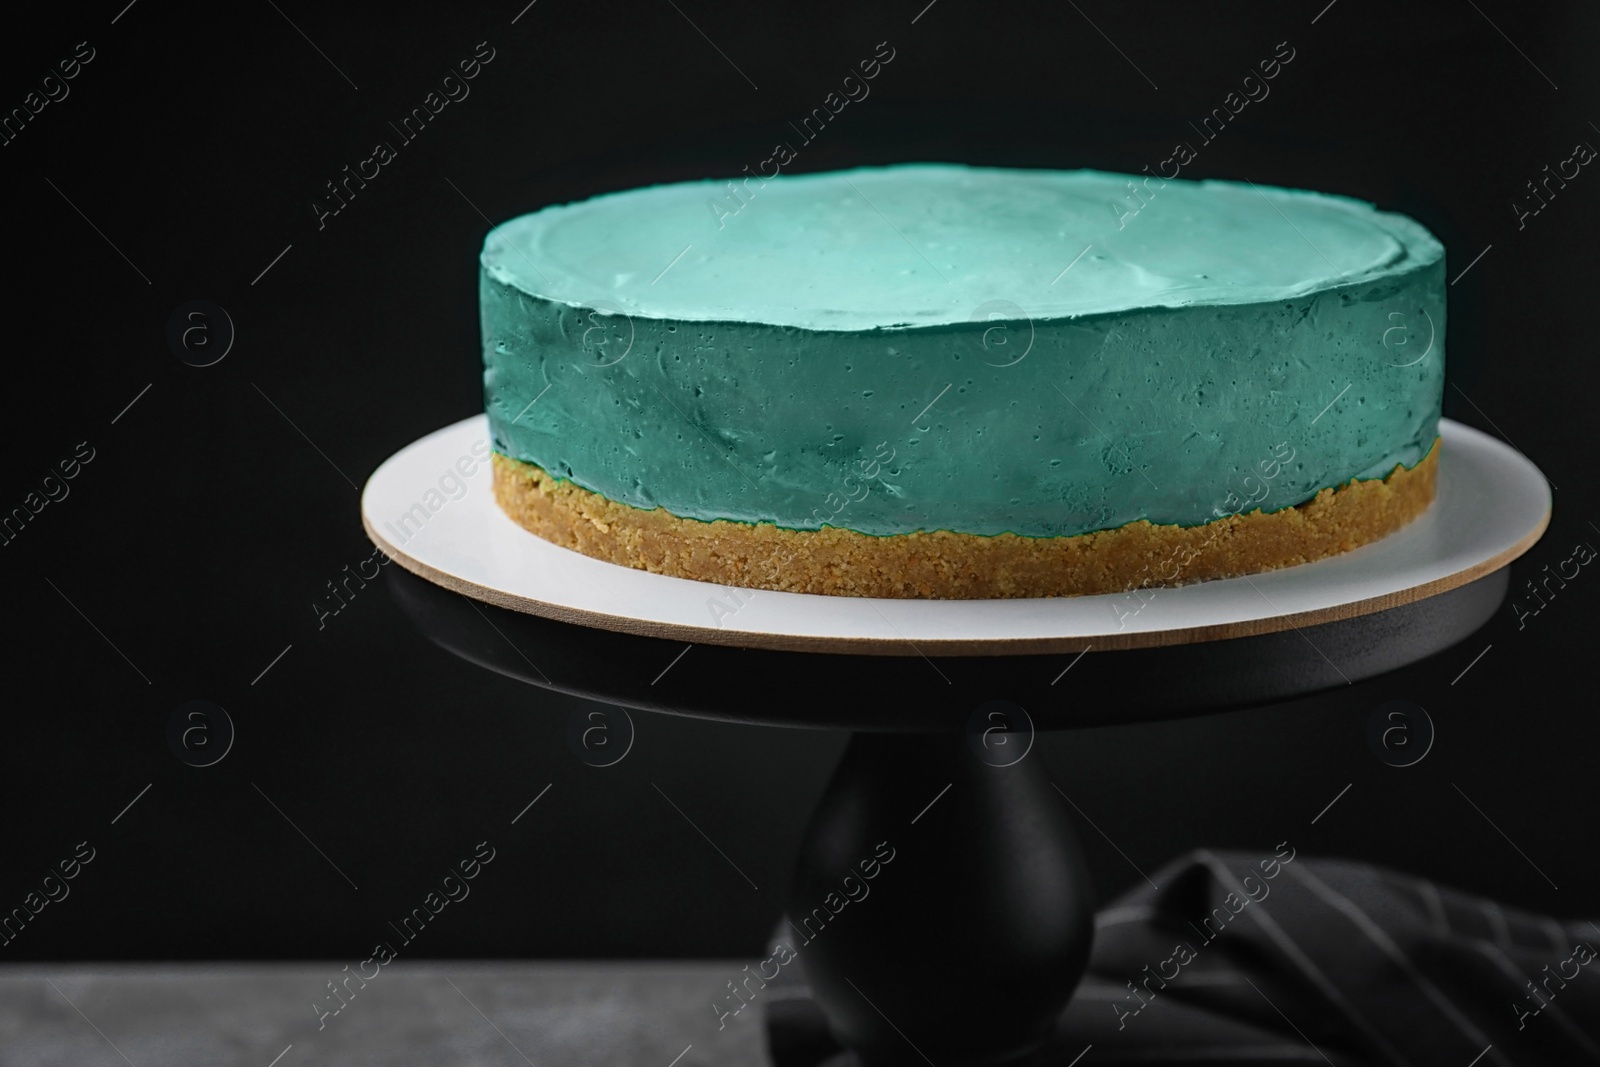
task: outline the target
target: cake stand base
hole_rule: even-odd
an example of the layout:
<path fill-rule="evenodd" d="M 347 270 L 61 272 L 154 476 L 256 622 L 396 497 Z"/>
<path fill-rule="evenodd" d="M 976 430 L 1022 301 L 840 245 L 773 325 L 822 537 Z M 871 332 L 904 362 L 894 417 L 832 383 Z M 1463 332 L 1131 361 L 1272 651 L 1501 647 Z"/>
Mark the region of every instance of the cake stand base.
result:
<path fill-rule="evenodd" d="M 1447 421 L 1438 500 L 1426 515 L 1383 541 L 1329 560 L 1245 578 L 1144 592 L 1137 610 L 1118 611 L 1119 597 L 923 602 L 739 592 L 605 564 L 537 540 L 496 510 L 482 465 L 457 504 L 431 490 L 440 470 L 466 469 L 483 421 L 474 418 L 417 441 L 378 468 L 363 494 L 363 522 L 398 567 L 387 568 L 396 598 L 429 639 L 467 660 L 535 685 L 627 708 L 764 725 L 852 730 L 853 737 L 803 839 L 789 903 L 787 952 L 748 970 L 749 998 L 767 981 L 775 994 L 803 969 L 811 998 L 773 999 L 773 1057 L 784 1067 L 849 1055 L 870 1067 L 925 1063 L 953 1067 L 1067 1063 L 1079 1054 L 1059 1045 L 1062 1013 L 1090 958 L 1094 894 L 1071 824 L 1070 801 L 1029 752 L 1034 731 L 1152 721 L 1282 701 L 1384 673 L 1446 649 L 1480 627 L 1505 599 L 1509 563 L 1537 540 L 1549 521 L 1549 489 L 1535 466 L 1501 443 Z"/>
<path fill-rule="evenodd" d="M 1049 779 L 1008 701 L 978 704 L 960 732 L 854 733 L 803 837 L 784 926 L 810 987 L 805 997 L 787 999 L 769 1018 L 769 1044 L 776 1067 L 894 1067 L 935 1063 L 942 1067 L 1062 1067 L 1084 1049 L 1082 1040 L 1058 1024 L 1089 962 L 1096 894 L 1078 846 L 1069 794 Z M 1504 570 L 1455 591 L 1389 612 L 1310 629 L 1303 637 L 1336 657 L 1357 646 L 1381 643 L 1407 663 L 1454 643 L 1499 609 L 1509 584 Z M 1186 677 L 1152 675 L 1137 668 L 1141 653 L 1129 653 L 1127 676 L 1159 691 L 1209 687 L 1203 665 Z M 1317 672 L 1303 671 L 1304 685 L 1316 690 Z"/>
<path fill-rule="evenodd" d="M 944 1066 L 1012 1063 L 1044 1043 L 1087 964 L 1093 931 L 1094 891 L 1062 795 L 1052 786 L 1038 757 L 999 767 L 979 757 L 963 734 L 901 735 L 855 733 L 805 833 L 792 883 L 789 918 L 801 966 L 836 1039 L 873 1066 L 923 1061 L 919 1048 Z M 1029 741 L 1015 733 L 989 749 L 997 761 Z"/>
<path fill-rule="evenodd" d="M 640 690 L 615 664 L 666 662 L 682 648 L 669 642 L 568 624 L 474 602 L 404 571 L 390 568 L 390 588 L 426 636 L 458 655 L 524 681 L 634 708 L 771 725 L 854 725 L 855 731 L 802 839 L 781 940 L 788 951 L 749 968 L 748 997 L 769 997 L 770 1046 L 776 1067 L 923 1064 L 958 1067 L 1066 1064 L 1077 1052 L 1060 1043 L 1060 1017 L 1086 966 L 1092 939 L 1094 891 L 1077 844 L 1071 803 L 1030 750 L 1033 728 L 1065 728 L 1190 715 L 1294 698 L 1409 664 L 1456 644 L 1500 609 L 1509 585 L 1505 569 L 1438 595 L 1383 611 L 1292 631 L 1197 645 L 1158 647 L 1091 656 L 1060 688 L 1062 657 L 944 658 L 929 660 L 700 648 L 659 685 Z M 541 650 L 564 667 L 559 683 L 538 672 L 521 650 Z M 779 998 L 797 960 L 809 986 L 805 997 Z M 913 663 L 932 685 L 914 685 L 885 668 Z M 719 702 L 729 692 L 741 694 L 738 708 Z"/>

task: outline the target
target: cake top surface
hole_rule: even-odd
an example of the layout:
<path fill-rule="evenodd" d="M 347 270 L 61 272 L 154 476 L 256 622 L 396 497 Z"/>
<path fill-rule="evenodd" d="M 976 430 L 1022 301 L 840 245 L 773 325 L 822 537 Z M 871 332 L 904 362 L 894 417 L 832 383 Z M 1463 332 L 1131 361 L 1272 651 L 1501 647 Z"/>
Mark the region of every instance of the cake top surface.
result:
<path fill-rule="evenodd" d="M 758 323 L 818 330 L 862 330 L 936 326 L 1009 317 L 1072 318 L 1145 308 L 1243 304 L 1289 298 L 1429 266 L 1443 258 L 1443 247 L 1421 224 L 1358 200 L 1242 182 L 1173 180 L 1099 172 L 985 168 L 948 164 L 912 164 L 791 176 L 677 183 L 608 194 L 514 218 L 488 233 L 481 258 L 486 275 L 536 297 L 650 318 Z"/>

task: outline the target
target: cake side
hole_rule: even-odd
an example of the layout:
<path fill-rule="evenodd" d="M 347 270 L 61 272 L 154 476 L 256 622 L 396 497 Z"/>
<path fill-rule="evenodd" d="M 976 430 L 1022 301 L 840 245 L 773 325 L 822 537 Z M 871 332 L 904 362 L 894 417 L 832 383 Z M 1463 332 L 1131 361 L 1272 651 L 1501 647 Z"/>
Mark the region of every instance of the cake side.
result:
<path fill-rule="evenodd" d="M 1155 181 L 1103 174 L 916 165 L 774 179 L 731 221 L 704 209 L 715 182 L 653 187 L 547 209 L 497 227 L 486 240 L 480 281 L 486 396 L 495 449 L 621 503 L 703 521 L 722 519 L 808 531 L 834 526 L 874 535 L 943 530 L 981 535 L 1070 536 L 1147 520 L 1156 524 L 1202 524 L 1255 470 L 1283 442 L 1297 457 L 1274 476 L 1265 508 L 1289 507 L 1352 477 L 1372 477 L 1420 460 L 1437 434 L 1443 380 L 1444 266 L 1440 246 L 1418 224 L 1345 198 L 1222 182 Z M 661 266 L 630 270 L 642 246 L 664 252 Z"/>
<path fill-rule="evenodd" d="M 1141 519 L 1118 528 L 1066 537 L 985 536 L 943 531 L 876 536 L 833 527 L 811 532 L 721 520 L 706 522 L 674 516 L 663 509 L 641 510 L 592 492 L 524 462 L 494 454 L 494 494 L 503 511 L 525 529 L 553 543 L 602 560 L 657 573 L 739 587 L 806 593 L 889 598 L 976 599 L 1106 594 L 1250 574 L 1320 559 L 1370 543 L 1406 525 L 1425 510 L 1436 494 L 1438 440 L 1412 468 L 1397 464 L 1385 477 L 1352 480 L 1293 507 L 1226 514 L 1197 526 L 1155 525 Z"/>
<path fill-rule="evenodd" d="M 1057 321 L 1006 320 L 904 330 L 818 333 L 746 323 L 685 323 L 613 316 L 533 298 L 486 277 L 482 280 L 487 405 L 495 449 L 620 502 L 694 519 L 769 522 L 798 531 L 837 526 L 878 535 L 918 530 L 1058 537 L 1114 528 L 1142 518 L 1161 525 L 1202 523 L 1247 478 L 1281 441 L 1290 443 L 1297 458 L 1273 481 L 1267 507 L 1296 505 L 1324 488 L 1418 462 L 1437 434 L 1443 383 L 1444 267 L 1438 262 L 1392 277 L 1268 304 L 1154 309 Z"/>
<path fill-rule="evenodd" d="M 1098 173 L 910 165 L 772 179 L 744 192 L 738 212 L 704 210 L 718 183 L 663 185 L 545 209 L 498 226 L 485 239 L 480 278 L 485 394 L 497 464 L 497 500 L 527 528 L 581 551 L 631 566 L 758 587 L 894 596 L 1032 596 L 1127 589 L 1130 568 L 1175 545 L 1188 562 L 1161 585 L 1287 565 L 1343 550 L 1398 528 L 1429 501 L 1443 388 L 1444 249 L 1416 222 L 1346 198 L 1239 183 L 1173 181 Z"/>

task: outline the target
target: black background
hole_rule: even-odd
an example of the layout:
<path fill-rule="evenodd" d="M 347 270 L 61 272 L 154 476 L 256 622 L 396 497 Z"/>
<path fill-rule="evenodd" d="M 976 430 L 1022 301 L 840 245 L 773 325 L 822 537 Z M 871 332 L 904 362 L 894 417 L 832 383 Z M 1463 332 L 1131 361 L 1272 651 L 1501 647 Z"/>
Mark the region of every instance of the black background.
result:
<path fill-rule="evenodd" d="M 96 57 L 1 153 L 7 344 L 0 509 L 11 510 L 84 440 L 96 457 L 0 554 L 6 633 L 0 785 L 0 911 L 9 911 L 85 839 L 97 857 L 4 951 L 12 959 L 360 957 L 482 839 L 498 851 L 472 891 L 407 949 L 411 956 L 723 955 L 755 952 L 781 909 L 790 856 L 844 737 L 636 715 L 637 743 L 617 767 L 586 767 L 566 745 L 567 718 L 584 705 L 476 669 L 425 642 L 376 583 L 317 627 L 325 583 L 369 556 L 355 488 L 395 449 L 481 408 L 475 259 L 489 222 L 601 191 L 673 179 L 731 176 L 759 161 L 882 40 L 896 58 L 793 164 L 792 172 L 924 159 L 1128 170 L 1155 164 L 1283 41 L 1296 58 L 1184 173 L 1349 193 L 1415 215 L 1446 242 L 1451 278 L 1489 249 L 1450 291 L 1448 415 L 1515 442 L 1556 484 L 1552 530 L 1513 571 L 1514 587 L 1599 536 L 1591 459 L 1595 246 L 1600 180 L 1586 169 L 1521 228 L 1511 204 L 1581 141 L 1600 145 L 1594 5 L 1295 3 L 981 5 L 961 0 L 871 6 L 541 1 L 463 9 L 411 4 L 340 12 L 279 1 L 230 7 L 115 1 L 10 13 L 0 44 L 0 107 L 12 108 L 82 40 Z M 1102 832 L 1083 835 L 1103 897 L 1196 844 L 1362 857 L 1565 916 L 1600 914 L 1591 621 L 1600 581 L 1585 571 L 1521 629 L 1509 606 L 1474 639 L 1409 669 L 1278 708 L 1042 737 L 1037 754 Z M 399 158 L 320 230 L 310 203 L 483 40 L 496 58 Z M 1395 697 L 1425 706 L 1439 730 L 1428 758 L 1405 770 L 1384 766 L 1366 746 L 1367 714 Z M 172 709 L 197 697 L 225 706 L 239 732 L 227 759 L 207 769 L 185 766 L 165 742 Z M 196 298 L 226 307 L 238 336 L 226 360 L 205 369 L 182 364 L 164 339 L 173 309 Z M 661 795 L 668 795 L 760 888 L 743 880 Z M 681 647 L 663 642 L 658 660 L 616 666 L 653 677 Z M 1115 655 L 1089 655 L 1077 671 L 1116 671 Z"/>

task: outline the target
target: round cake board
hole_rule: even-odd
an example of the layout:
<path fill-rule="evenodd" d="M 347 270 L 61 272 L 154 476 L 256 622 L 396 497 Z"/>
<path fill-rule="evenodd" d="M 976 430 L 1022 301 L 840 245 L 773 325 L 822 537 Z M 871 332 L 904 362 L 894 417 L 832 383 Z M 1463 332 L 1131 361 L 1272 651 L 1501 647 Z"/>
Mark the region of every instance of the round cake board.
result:
<path fill-rule="evenodd" d="M 376 545 L 406 569 L 438 585 L 490 604 L 579 625 L 679 641 L 789 651 L 877 655 L 1016 655 L 1157 647 L 1277 632 L 1370 614 L 1457 588 L 1505 566 L 1533 546 L 1548 525 L 1552 497 L 1538 468 L 1508 445 L 1463 424 L 1443 419 L 1437 499 L 1420 518 L 1381 541 L 1325 560 L 1239 578 L 1097 596 L 986 600 L 871 599 L 744 589 L 655 574 L 596 560 L 545 541 L 515 524 L 493 501 L 487 417 L 479 414 L 429 434 L 390 457 L 370 476 L 362 496 L 363 526 Z"/>

